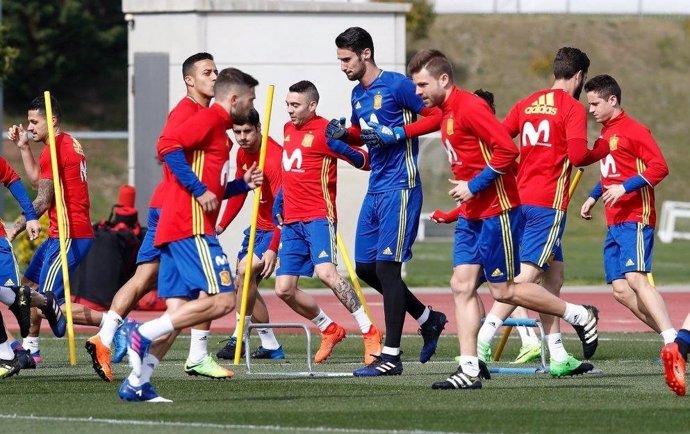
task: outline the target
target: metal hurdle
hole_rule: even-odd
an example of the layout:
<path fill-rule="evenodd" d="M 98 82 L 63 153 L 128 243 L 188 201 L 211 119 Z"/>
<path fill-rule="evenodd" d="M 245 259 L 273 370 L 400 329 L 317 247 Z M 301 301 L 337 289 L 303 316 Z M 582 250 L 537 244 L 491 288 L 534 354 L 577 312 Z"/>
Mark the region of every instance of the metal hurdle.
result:
<path fill-rule="evenodd" d="M 311 356 L 311 334 L 308 325 L 300 323 L 265 323 L 261 324 L 250 324 L 247 328 L 245 335 L 245 357 L 247 374 L 258 375 L 282 376 L 305 377 L 349 377 L 353 376 L 352 372 L 317 372 L 313 371 Z M 252 372 L 251 368 L 250 343 L 251 330 L 258 328 L 273 328 L 296 329 L 303 329 L 306 340 L 306 361 L 307 371 L 295 372 Z"/>
<path fill-rule="evenodd" d="M 503 322 L 503 326 L 513 327 L 520 326 L 538 328 L 541 336 L 541 362 L 540 366 L 530 368 L 496 367 L 489 367 L 489 371 L 492 373 L 509 374 L 534 374 L 547 373 L 549 372 L 549 368 L 546 363 L 546 349 L 547 351 L 546 339 L 543 327 L 539 319 L 509 318 Z"/>

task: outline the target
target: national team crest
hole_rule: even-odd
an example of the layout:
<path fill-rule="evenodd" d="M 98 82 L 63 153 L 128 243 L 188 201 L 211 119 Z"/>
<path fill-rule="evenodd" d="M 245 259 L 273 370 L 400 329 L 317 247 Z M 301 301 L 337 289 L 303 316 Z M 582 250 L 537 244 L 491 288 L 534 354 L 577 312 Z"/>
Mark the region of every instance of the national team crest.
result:
<path fill-rule="evenodd" d="M 381 94 L 378 94 L 374 96 L 374 99 L 373 108 L 377 110 L 381 108 L 382 106 L 382 100 L 383 98 Z"/>
<path fill-rule="evenodd" d="M 617 149 L 617 145 L 619 140 L 618 136 L 614 135 L 609 138 L 609 145 L 610 151 L 614 151 Z"/>
<path fill-rule="evenodd" d="M 301 144 L 304 147 L 311 147 L 313 142 L 314 136 L 313 134 L 309 133 L 307 133 L 304 137 Z"/>
<path fill-rule="evenodd" d="M 290 135 L 288 135 L 284 138 L 284 142 L 290 142 Z"/>
<path fill-rule="evenodd" d="M 454 122 L 452 117 L 448 119 L 446 123 L 446 135 L 451 135 L 453 134 L 454 126 Z"/>
<path fill-rule="evenodd" d="M 221 270 L 219 274 L 220 279 L 222 287 L 223 286 L 230 286 L 231 282 L 231 276 L 229 271 L 227 270 Z"/>

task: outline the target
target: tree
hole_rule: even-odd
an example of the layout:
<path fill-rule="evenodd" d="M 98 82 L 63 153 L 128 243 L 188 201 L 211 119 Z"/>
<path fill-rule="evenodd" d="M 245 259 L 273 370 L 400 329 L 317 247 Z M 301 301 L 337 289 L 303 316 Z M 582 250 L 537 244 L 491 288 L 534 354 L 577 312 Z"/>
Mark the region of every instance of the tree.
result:
<path fill-rule="evenodd" d="M 69 119 L 87 122 L 93 126 L 126 127 L 126 95 L 127 75 L 126 71 L 127 41 L 127 30 L 120 2 L 92 0 L 25 0 L 3 2 L 3 22 L 8 26 L 7 45 L 19 50 L 12 69 L 5 80 L 5 95 L 8 107 L 21 114 L 30 100 L 48 90 L 59 99 L 65 112 L 70 113 Z M 121 114 L 108 108 L 113 103 L 123 109 Z"/>
<path fill-rule="evenodd" d="M 19 53 L 17 49 L 6 44 L 7 38 L 6 39 L 7 30 L 6 26 L 0 26 L 0 82 L 4 81 L 12 70 L 13 65 Z"/>

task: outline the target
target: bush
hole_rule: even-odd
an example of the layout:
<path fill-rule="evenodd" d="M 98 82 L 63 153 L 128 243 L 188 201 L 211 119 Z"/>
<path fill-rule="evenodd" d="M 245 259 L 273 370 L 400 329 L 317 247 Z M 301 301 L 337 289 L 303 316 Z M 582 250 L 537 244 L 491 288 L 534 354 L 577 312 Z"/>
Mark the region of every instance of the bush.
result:
<path fill-rule="evenodd" d="M 42 228 L 41 232 L 36 240 L 30 240 L 25 230 L 17 236 L 13 242 L 13 246 L 19 267 L 23 270 L 27 267 L 34 253 L 40 244 L 48 238 L 49 223 L 48 212 L 46 212 L 39 220 Z"/>

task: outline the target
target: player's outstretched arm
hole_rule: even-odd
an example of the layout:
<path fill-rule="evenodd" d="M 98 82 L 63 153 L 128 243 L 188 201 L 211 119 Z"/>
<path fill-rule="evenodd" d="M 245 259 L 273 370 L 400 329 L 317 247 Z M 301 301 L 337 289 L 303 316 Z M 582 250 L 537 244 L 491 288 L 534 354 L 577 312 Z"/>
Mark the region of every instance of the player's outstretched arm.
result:
<path fill-rule="evenodd" d="M 246 194 L 247 192 L 259 187 L 263 184 L 263 172 L 258 169 L 256 161 L 249 167 L 242 178 L 235 179 L 227 183 L 224 194 L 224 199 L 237 195 Z"/>
<path fill-rule="evenodd" d="M 459 216 L 460 210 L 459 206 L 449 211 L 444 211 L 440 209 L 436 209 L 430 216 L 430 220 L 434 221 L 436 223 L 451 223 L 456 222 Z"/>
<path fill-rule="evenodd" d="M 38 236 L 41 230 L 41 227 L 38 221 L 38 218 L 25 188 L 20 179 L 17 179 L 8 186 L 8 188 L 22 209 L 26 222 L 26 229 L 30 239 L 35 240 Z"/>
<path fill-rule="evenodd" d="M 43 178 L 38 181 L 38 191 L 37 196 L 33 202 L 33 206 L 37 218 L 43 215 L 48 209 L 54 198 L 54 191 L 53 180 L 50 179 Z M 27 220 L 25 215 L 21 215 L 14 223 L 13 227 L 7 229 L 7 237 L 10 242 L 20 233 L 27 228 Z"/>
<path fill-rule="evenodd" d="M 592 217 L 591 212 L 597 201 L 602 195 L 603 191 L 601 182 L 598 182 L 593 188 L 590 193 L 588 198 L 583 204 L 581 208 L 580 215 L 583 219 L 587 220 L 591 220 Z"/>
<path fill-rule="evenodd" d="M 363 149 L 351 147 L 342 141 L 334 138 L 327 138 L 327 142 L 329 149 L 335 153 L 337 157 L 346 161 L 356 168 L 364 170 L 370 170 L 369 165 L 369 158 L 368 153 Z"/>

